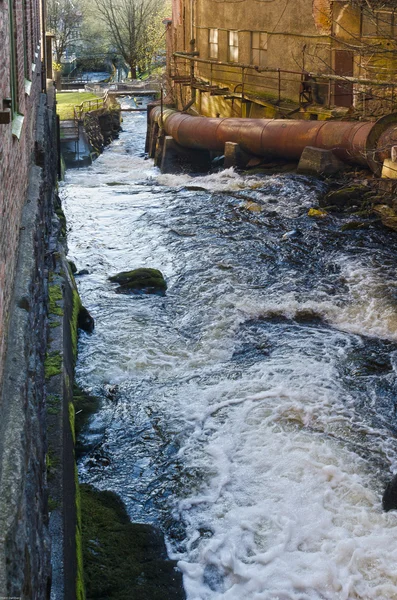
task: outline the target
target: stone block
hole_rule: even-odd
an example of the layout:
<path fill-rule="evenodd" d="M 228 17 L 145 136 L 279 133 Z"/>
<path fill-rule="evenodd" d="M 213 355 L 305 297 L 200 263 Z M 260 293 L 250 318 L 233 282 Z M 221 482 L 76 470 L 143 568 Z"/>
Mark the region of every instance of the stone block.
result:
<path fill-rule="evenodd" d="M 225 145 L 224 155 L 225 157 L 224 162 L 224 166 L 226 169 L 231 167 L 238 168 L 245 168 L 248 164 L 254 157 L 250 154 L 241 149 L 240 145 L 236 143 L 232 142 L 226 142 Z"/>
<path fill-rule="evenodd" d="M 382 178 L 391 179 L 397 179 L 397 162 L 395 162 L 391 159 L 385 159 L 383 163 L 382 173 L 381 176 Z"/>
<path fill-rule="evenodd" d="M 331 150 L 327 150 L 314 147 L 307 146 L 302 153 L 297 170 L 299 174 L 316 175 L 332 175 L 346 168 L 345 164 L 337 158 Z"/>

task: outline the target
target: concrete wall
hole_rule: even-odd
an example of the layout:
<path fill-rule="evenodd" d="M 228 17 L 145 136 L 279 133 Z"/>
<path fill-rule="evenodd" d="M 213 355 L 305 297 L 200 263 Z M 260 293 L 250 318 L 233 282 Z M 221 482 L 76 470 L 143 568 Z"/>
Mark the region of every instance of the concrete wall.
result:
<path fill-rule="evenodd" d="M 29 170 L 32 163 L 37 108 L 41 86 L 41 56 L 40 52 L 41 36 L 41 11 L 39 0 L 30 0 L 25 3 L 26 7 L 25 16 L 23 12 L 24 0 L 3 0 L 0 4 L 0 162 L 0 381 L 3 367 L 6 345 L 6 333 L 11 296 L 14 279 L 22 209 L 25 202 L 29 178 Z M 19 137 L 12 134 L 17 131 L 17 119 L 9 123 L 2 123 L 7 117 L 5 100 L 12 96 L 10 71 L 11 65 L 10 12 L 8 8 L 13 5 L 13 13 L 15 33 L 16 99 L 19 114 L 24 115 Z"/>

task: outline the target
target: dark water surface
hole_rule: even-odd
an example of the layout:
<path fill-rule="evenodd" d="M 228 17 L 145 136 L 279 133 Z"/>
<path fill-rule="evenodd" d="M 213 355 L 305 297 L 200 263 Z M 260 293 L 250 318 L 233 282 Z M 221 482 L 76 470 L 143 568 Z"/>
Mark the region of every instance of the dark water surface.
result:
<path fill-rule="evenodd" d="M 123 134 L 91 167 L 68 172 L 62 195 L 69 226 L 70 258 L 90 274 L 77 278 L 83 301 L 96 320 L 95 334 L 80 338 L 77 375 L 80 385 L 104 400 L 85 437 L 92 449 L 78 464 L 82 481 L 120 493 L 133 520 L 158 524 L 166 533 L 170 556 L 179 560 L 189 600 L 246 600 L 397 599 L 397 513 L 382 514 L 381 497 L 385 483 L 396 470 L 397 262 L 396 235 L 375 225 L 370 230 L 340 231 L 341 218 L 311 219 L 306 215 L 324 191 L 323 184 L 307 178 L 289 175 L 243 177 L 230 170 L 202 177 L 161 175 L 143 155 L 146 115 L 125 114 Z M 167 296 L 130 297 L 116 294 L 107 276 L 142 266 L 160 268 L 168 280 Z"/>

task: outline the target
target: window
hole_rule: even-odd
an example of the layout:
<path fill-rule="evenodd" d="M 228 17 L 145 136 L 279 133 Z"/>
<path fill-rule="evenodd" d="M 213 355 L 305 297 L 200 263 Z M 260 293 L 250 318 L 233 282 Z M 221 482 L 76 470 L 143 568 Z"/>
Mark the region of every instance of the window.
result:
<path fill-rule="evenodd" d="M 229 61 L 232 62 L 238 62 L 239 56 L 238 31 L 229 31 Z"/>
<path fill-rule="evenodd" d="M 218 29 L 209 29 L 209 58 L 214 59 L 218 59 L 219 53 L 218 31 Z"/>
<path fill-rule="evenodd" d="M 263 32 L 252 32 L 251 45 L 251 56 L 252 64 L 258 66 L 266 64 L 266 58 L 268 43 L 268 34 Z"/>
<path fill-rule="evenodd" d="M 18 111 L 18 80 L 17 57 L 16 49 L 15 30 L 16 32 L 15 23 L 15 13 L 13 0 L 9 0 L 9 23 L 10 33 L 9 37 L 10 41 L 10 82 L 11 112 L 13 117 Z"/>
<path fill-rule="evenodd" d="M 28 43 L 29 33 L 28 28 L 27 13 L 26 0 L 22 0 L 22 5 L 23 27 L 23 39 L 24 61 L 24 72 L 25 80 L 29 80 L 30 78 L 29 64 L 28 47 Z"/>
<path fill-rule="evenodd" d="M 362 14 L 362 35 L 365 37 L 377 37 L 390 38 L 397 34 L 397 13 L 390 11 L 377 11 L 371 12 L 366 10 Z"/>

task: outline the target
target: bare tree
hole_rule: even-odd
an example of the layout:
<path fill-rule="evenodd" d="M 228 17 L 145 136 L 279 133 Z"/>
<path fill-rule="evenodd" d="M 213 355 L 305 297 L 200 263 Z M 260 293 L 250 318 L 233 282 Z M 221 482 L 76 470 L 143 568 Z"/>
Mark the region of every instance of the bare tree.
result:
<path fill-rule="evenodd" d="M 72 45 L 78 36 L 79 29 L 83 18 L 82 12 L 78 0 L 47 0 L 47 29 L 55 35 L 55 62 L 59 65 L 68 47 Z"/>
<path fill-rule="evenodd" d="M 164 0 L 95 0 L 99 17 L 103 22 L 108 31 L 110 41 L 129 67 L 134 80 L 137 76 L 137 69 L 141 64 L 146 62 L 148 53 L 154 50 L 148 42 L 148 38 L 151 25 L 156 19 L 164 4 Z"/>

